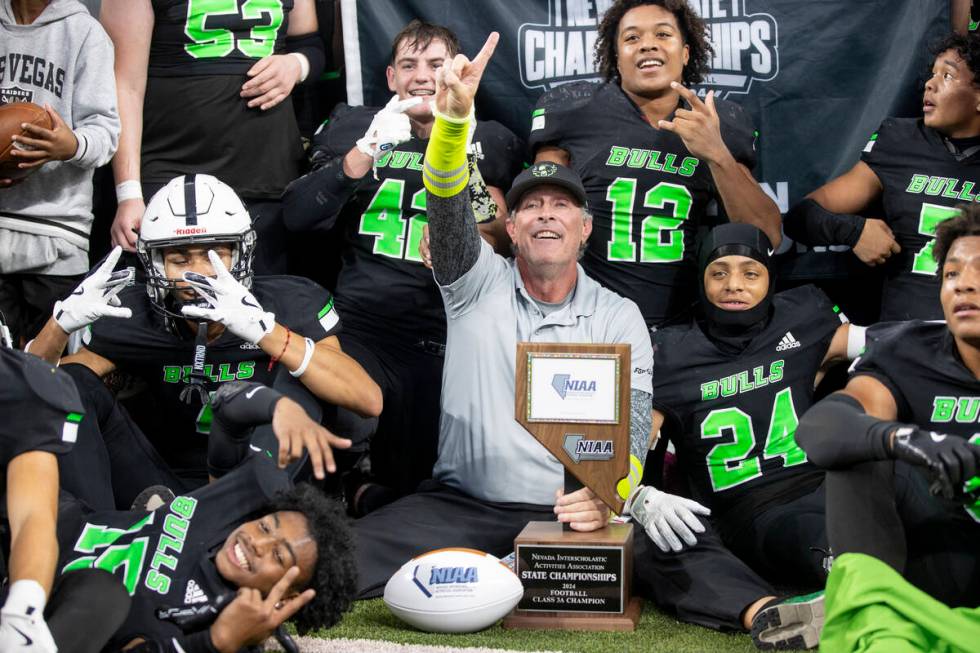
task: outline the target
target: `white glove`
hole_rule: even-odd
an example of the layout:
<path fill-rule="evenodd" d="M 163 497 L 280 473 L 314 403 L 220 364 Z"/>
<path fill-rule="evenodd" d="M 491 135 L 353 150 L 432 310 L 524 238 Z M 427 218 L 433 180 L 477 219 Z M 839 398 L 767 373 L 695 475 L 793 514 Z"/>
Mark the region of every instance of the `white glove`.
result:
<path fill-rule="evenodd" d="M 651 486 L 641 486 L 634 490 L 624 506 L 624 512 L 630 513 L 636 521 L 642 525 L 653 542 L 664 552 L 681 552 L 683 546 L 678 536 L 688 545 L 693 546 L 698 542 L 694 533 L 703 533 L 705 528 L 694 514 L 710 515 L 710 510 L 695 501 L 663 492 Z"/>
<path fill-rule="evenodd" d="M 103 263 L 66 298 L 55 303 L 53 311 L 53 318 L 65 332 L 70 334 L 94 322 L 104 316 L 127 318 L 131 317 L 131 309 L 122 307 L 117 295 L 133 278 L 133 269 L 128 269 L 112 272 L 122 253 L 122 248 L 118 246 L 112 250 Z"/>
<path fill-rule="evenodd" d="M 364 136 L 356 141 L 356 146 L 359 151 L 373 158 L 376 162 L 383 153 L 412 138 L 410 120 L 404 112 L 408 109 L 419 104 L 424 100 L 420 97 L 413 97 L 401 101 L 396 94 L 375 116 Z"/>
<path fill-rule="evenodd" d="M 25 579 L 15 582 L 10 588 L 7 600 L 0 612 L 0 651 L 8 652 L 39 653 L 56 653 L 57 647 L 43 617 L 43 612 L 46 601 L 45 593 L 40 584 L 33 580 Z"/>
<path fill-rule="evenodd" d="M 223 261 L 213 250 L 208 250 L 208 256 L 216 275 L 215 279 L 192 272 L 184 272 L 183 277 L 209 306 L 186 305 L 182 307 L 182 314 L 191 319 L 202 319 L 221 323 L 237 337 L 256 345 L 264 336 L 272 331 L 275 325 L 275 317 L 273 313 L 264 311 L 250 291 L 243 286 L 225 267 Z"/>

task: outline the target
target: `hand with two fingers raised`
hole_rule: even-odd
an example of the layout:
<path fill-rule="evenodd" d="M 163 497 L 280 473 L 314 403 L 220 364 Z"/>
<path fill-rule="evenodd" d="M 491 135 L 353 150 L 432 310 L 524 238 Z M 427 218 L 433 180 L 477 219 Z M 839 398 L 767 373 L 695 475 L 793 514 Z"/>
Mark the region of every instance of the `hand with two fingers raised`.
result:
<path fill-rule="evenodd" d="M 240 587 L 237 596 L 220 614 L 210 628 L 210 634 L 213 646 L 221 653 L 235 653 L 244 647 L 261 644 L 283 623 L 289 619 L 314 598 L 315 592 L 312 588 L 299 593 L 292 590 L 292 585 L 301 572 L 298 566 L 291 566 L 273 587 L 265 598 L 258 589 Z"/>
<path fill-rule="evenodd" d="M 672 120 L 659 120 L 657 126 L 661 129 L 669 131 L 678 135 L 692 155 L 709 163 L 720 164 L 733 157 L 722 139 L 719 115 L 716 108 L 714 92 L 709 90 L 703 102 L 694 92 L 675 81 L 671 85 L 687 103 L 690 108 L 678 108 Z"/>

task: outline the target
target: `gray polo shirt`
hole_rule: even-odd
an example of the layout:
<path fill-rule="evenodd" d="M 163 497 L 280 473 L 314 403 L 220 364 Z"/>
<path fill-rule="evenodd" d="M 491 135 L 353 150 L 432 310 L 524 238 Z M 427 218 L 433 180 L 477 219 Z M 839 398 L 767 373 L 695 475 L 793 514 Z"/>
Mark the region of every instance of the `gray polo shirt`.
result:
<path fill-rule="evenodd" d="M 632 389 L 652 393 L 652 349 L 649 334 L 636 304 L 597 284 L 578 265 L 578 276 L 572 302 L 546 316 L 527 293 L 515 262 L 495 254 L 487 243 L 482 241 L 480 255 L 473 267 L 453 283 L 440 288 L 446 308 L 448 329 L 442 391 L 439 448 L 433 476 L 437 480 L 482 500 L 553 505 L 556 490 L 563 485 L 563 466 L 514 419 L 516 342 L 630 343 L 632 355 Z"/>

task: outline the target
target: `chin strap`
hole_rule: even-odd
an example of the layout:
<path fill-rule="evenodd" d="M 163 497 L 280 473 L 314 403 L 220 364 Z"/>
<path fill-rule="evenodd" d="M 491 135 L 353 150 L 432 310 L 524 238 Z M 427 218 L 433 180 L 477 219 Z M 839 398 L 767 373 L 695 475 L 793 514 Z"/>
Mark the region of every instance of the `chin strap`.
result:
<path fill-rule="evenodd" d="M 181 392 L 179 396 L 180 400 L 188 404 L 193 404 L 196 394 L 203 406 L 209 402 L 209 395 L 206 389 L 206 384 L 211 380 L 204 371 L 206 353 L 208 321 L 201 320 L 198 325 L 195 341 L 195 349 L 193 365 L 188 384 Z"/>

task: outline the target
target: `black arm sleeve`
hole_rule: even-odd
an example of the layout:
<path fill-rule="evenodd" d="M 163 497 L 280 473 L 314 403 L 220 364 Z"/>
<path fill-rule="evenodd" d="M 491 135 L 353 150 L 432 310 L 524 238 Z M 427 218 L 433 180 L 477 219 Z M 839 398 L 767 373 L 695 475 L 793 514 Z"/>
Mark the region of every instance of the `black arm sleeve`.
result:
<path fill-rule="evenodd" d="M 828 211 L 813 199 L 807 198 L 790 209 L 784 221 L 784 232 L 792 239 L 803 244 L 813 246 L 846 245 L 852 247 L 858 242 L 866 221 L 862 216 L 847 214 L 839 214 Z"/>
<path fill-rule="evenodd" d="M 341 211 L 357 187 L 359 180 L 348 177 L 343 170 L 343 155 L 329 159 L 319 168 L 291 182 L 286 188 L 282 196 L 283 220 L 287 229 L 291 231 L 328 231 L 334 226 Z"/>
<path fill-rule="evenodd" d="M 208 440 L 207 462 L 209 474 L 215 478 L 219 478 L 240 464 L 249 454 L 249 443 L 254 426 L 271 422 L 276 404 L 282 396 L 279 392 L 258 383 L 236 381 L 222 384 L 216 392 L 212 402 L 213 416 L 211 431 Z"/>
<path fill-rule="evenodd" d="M 814 405 L 803 415 L 796 432 L 796 441 L 806 452 L 811 462 L 824 469 L 839 469 L 874 460 L 886 460 L 890 458 L 887 445 L 889 435 L 900 423 L 880 420 L 866 414 L 860 402 L 848 395 L 835 393 Z"/>
<path fill-rule="evenodd" d="M 305 34 L 286 37 L 285 43 L 287 52 L 302 54 L 307 58 L 309 65 L 309 71 L 307 77 L 300 84 L 310 85 L 318 81 L 325 68 L 326 58 L 324 45 L 319 33 L 313 32 Z"/>
<path fill-rule="evenodd" d="M 427 210 L 430 233 L 430 250 L 436 281 L 442 285 L 448 285 L 456 281 L 475 265 L 480 253 L 481 241 L 470 203 L 468 189 L 447 198 L 437 196 L 427 191 Z"/>

